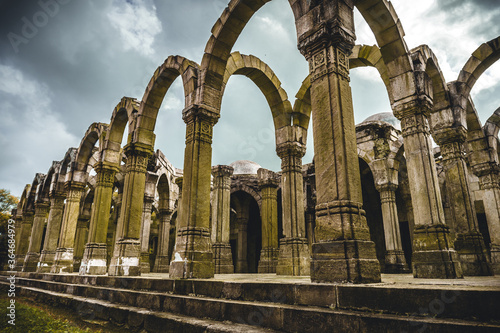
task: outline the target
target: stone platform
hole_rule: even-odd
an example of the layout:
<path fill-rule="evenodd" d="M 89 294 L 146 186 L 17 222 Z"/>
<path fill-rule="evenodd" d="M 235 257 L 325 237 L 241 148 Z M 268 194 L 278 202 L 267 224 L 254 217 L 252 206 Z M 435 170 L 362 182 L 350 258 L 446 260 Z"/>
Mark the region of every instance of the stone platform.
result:
<path fill-rule="evenodd" d="M 382 275 L 382 283 L 360 285 L 311 283 L 309 277 L 289 277 L 272 274 L 232 274 L 216 275 L 214 279 L 200 280 L 187 280 L 169 279 L 168 274 L 152 273 L 136 277 L 81 276 L 72 274 L 18 273 L 16 286 L 20 294 L 36 298 L 40 302 L 69 307 L 84 315 L 151 332 L 309 332 L 417 332 L 500 332 L 500 277 L 471 277 L 449 280 L 416 279 L 409 275 Z M 2 277 L 0 288 L 7 289 L 7 281 Z"/>

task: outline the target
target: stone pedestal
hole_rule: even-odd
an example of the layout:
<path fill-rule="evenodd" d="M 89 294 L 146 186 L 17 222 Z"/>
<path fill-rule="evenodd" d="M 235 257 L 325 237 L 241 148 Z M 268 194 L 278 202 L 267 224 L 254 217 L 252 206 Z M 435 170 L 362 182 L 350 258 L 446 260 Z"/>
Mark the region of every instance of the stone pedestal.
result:
<path fill-rule="evenodd" d="M 118 220 L 116 242 L 113 255 L 108 272 L 110 276 L 135 276 L 140 275 L 140 260 L 141 247 L 140 236 L 143 211 L 146 177 L 146 173 L 148 160 L 152 154 L 152 147 L 138 143 L 130 143 L 125 148 L 125 153 L 127 156 L 125 181 L 122 201 L 121 212 Z"/>
<path fill-rule="evenodd" d="M 80 182 L 75 182 L 71 181 L 66 183 L 67 191 L 66 201 L 60 235 L 58 246 L 55 257 L 54 264 L 51 269 L 51 273 L 73 273 L 73 257 L 75 242 L 75 237 L 79 214 L 80 208 L 80 200 L 85 188 L 85 184 Z"/>
<path fill-rule="evenodd" d="M 258 273 L 276 273 L 276 267 L 278 263 L 278 258 L 279 254 L 278 249 L 278 221 L 277 198 L 277 189 L 279 184 L 277 174 L 269 170 L 263 169 L 259 169 L 258 172 L 259 184 L 262 200 L 261 216 L 262 226 L 262 248 L 258 268 Z"/>
<path fill-rule="evenodd" d="M 309 63 L 311 83 L 311 100 L 315 159 L 317 205 L 316 210 L 315 242 L 312 247 L 312 256 L 310 273 L 312 282 L 340 282 L 363 283 L 380 282 L 380 266 L 376 257 L 374 243 L 370 241 L 370 236 L 362 203 L 360 178 L 351 90 L 349 84 L 349 72 L 348 57 L 354 45 L 354 25 L 352 4 L 336 0 L 334 6 L 329 2 L 317 2 L 298 19 L 296 14 L 296 23 L 299 49 Z"/>
<path fill-rule="evenodd" d="M 25 261 L 23 267 L 23 272 L 36 272 L 38 267 L 40 256 L 42 241 L 43 230 L 49 209 L 49 204 L 44 202 L 40 203 L 35 203 L 35 213 L 33 222 L 33 226 L 28 250 Z"/>
<path fill-rule="evenodd" d="M 213 183 L 212 210 L 212 230 L 211 237 L 212 245 L 215 274 L 230 274 L 234 273 L 234 268 L 232 258 L 231 248 L 229 244 L 230 224 L 230 200 L 231 178 L 234 170 L 231 166 L 220 165 L 212 167 Z"/>
<path fill-rule="evenodd" d="M 37 272 L 44 273 L 49 273 L 55 260 L 56 251 L 59 239 L 63 215 L 65 195 L 62 193 L 52 193 L 50 200 L 50 208 L 47 225 L 43 250 L 41 252 L 40 261 Z"/>
<path fill-rule="evenodd" d="M 400 273 L 409 273 L 410 271 L 403 252 L 398 219 L 395 192 L 398 187 L 394 184 L 381 184 L 376 187 L 380 194 L 382 209 L 386 249 L 385 262 L 385 272 L 393 274 Z"/>
<path fill-rule="evenodd" d="M 210 236 L 210 192 L 212 144 L 213 126 L 219 117 L 217 113 L 207 110 L 200 106 L 194 106 L 183 111 L 183 118 L 186 124 L 186 143 L 184 165 L 182 202 L 181 203 L 174 253 L 169 272 L 171 278 L 209 278 L 214 276 L 214 268 L 212 246 Z"/>
<path fill-rule="evenodd" d="M 79 275 L 105 275 L 107 272 L 107 251 L 106 244 L 100 243 L 86 243 L 84 251 L 83 256 L 79 270 Z"/>

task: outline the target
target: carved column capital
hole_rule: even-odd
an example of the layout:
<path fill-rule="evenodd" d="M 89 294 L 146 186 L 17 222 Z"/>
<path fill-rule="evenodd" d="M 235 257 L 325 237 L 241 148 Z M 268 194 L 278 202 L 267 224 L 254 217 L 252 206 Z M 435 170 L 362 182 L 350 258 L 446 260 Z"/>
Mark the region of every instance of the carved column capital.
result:
<path fill-rule="evenodd" d="M 213 110 L 210 110 L 206 107 L 195 105 L 193 105 L 189 108 L 183 110 L 183 119 L 186 124 L 186 144 L 195 140 L 202 141 L 211 144 L 212 142 L 213 131 L 213 127 L 217 122 L 220 116 L 218 113 Z"/>
<path fill-rule="evenodd" d="M 230 166 L 224 165 L 216 165 L 218 166 L 214 166 L 210 169 L 212 170 L 212 175 L 215 177 L 228 177 L 232 176 L 233 172 L 234 172 L 234 168 Z"/>
<path fill-rule="evenodd" d="M 430 135 L 430 131 L 428 122 L 427 118 L 424 114 L 420 113 L 416 113 L 414 114 L 408 114 L 402 117 L 401 122 L 402 133 L 403 137 L 407 137 L 415 134 L 422 133 L 427 134 L 425 135 Z"/>
<path fill-rule="evenodd" d="M 109 187 L 113 187 L 114 182 L 114 178 L 117 172 L 118 172 L 118 168 L 117 167 L 109 166 L 101 162 L 97 164 L 94 168 L 97 174 L 97 180 L 96 185 L 99 186 Z"/>
<path fill-rule="evenodd" d="M 342 23 L 337 16 L 335 16 L 322 22 L 301 35 L 298 39 L 298 48 L 302 55 L 308 60 L 320 49 L 324 49 L 330 46 L 340 47 L 345 53 L 350 54 L 353 47 L 354 47 L 356 38 L 354 32 L 354 27 L 347 26 Z"/>
<path fill-rule="evenodd" d="M 48 213 L 50 206 L 48 202 L 39 202 L 35 203 L 35 217 L 46 217 L 44 216 Z"/>
<path fill-rule="evenodd" d="M 126 172 L 138 172 L 145 173 L 147 169 L 149 159 L 153 153 L 153 150 L 151 146 L 139 143 L 129 143 L 124 148 L 125 155 L 127 156 Z"/>
<path fill-rule="evenodd" d="M 306 148 L 304 144 L 297 142 L 285 142 L 278 145 L 276 149 L 278 155 L 282 161 L 282 171 L 287 172 L 291 171 L 300 172 L 302 171 L 302 158 L 305 154 Z"/>

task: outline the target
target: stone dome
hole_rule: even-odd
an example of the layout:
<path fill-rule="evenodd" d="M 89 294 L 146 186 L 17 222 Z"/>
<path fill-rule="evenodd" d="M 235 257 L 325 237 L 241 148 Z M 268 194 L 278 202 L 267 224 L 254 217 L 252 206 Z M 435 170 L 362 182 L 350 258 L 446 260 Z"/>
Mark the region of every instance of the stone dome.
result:
<path fill-rule="evenodd" d="M 234 168 L 234 175 L 255 175 L 257 174 L 257 170 L 262 167 L 260 165 L 252 161 L 246 160 L 239 160 L 230 164 L 230 166 Z"/>
<path fill-rule="evenodd" d="M 401 130 L 401 128 L 400 121 L 396 118 L 392 112 L 382 112 L 373 115 L 365 119 L 362 123 L 365 123 L 377 121 L 384 122 L 389 124 L 396 128 L 396 129 Z"/>

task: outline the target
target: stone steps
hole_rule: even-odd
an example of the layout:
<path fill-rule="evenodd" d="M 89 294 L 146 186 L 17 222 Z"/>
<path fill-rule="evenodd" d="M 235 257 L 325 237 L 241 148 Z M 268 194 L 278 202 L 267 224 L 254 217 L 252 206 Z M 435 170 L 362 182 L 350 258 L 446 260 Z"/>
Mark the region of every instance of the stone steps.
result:
<path fill-rule="evenodd" d="M 142 328 L 148 332 L 201 332 L 213 333 L 220 332 L 234 332 L 267 333 L 278 332 L 274 330 L 242 324 L 230 322 L 222 322 L 214 320 L 198 318 L 158 311 L 154 311 L 132 306 L 120 305 L 104 300 L 79 296 L 51 291 L 42 289 L 23 286 L 19 287 L 21 295 L 34 298 L 41 303 L 65 307 L 71 309 L 81 316 L 83 320 L 96 320 L 111 321 L 116 324 L 121 326 L 126 324 L 129 328 L 138 330 Z M 0 289 L 7 289 L 7 283 L 2 281 L 0 284 Z"/>
<path fill-rule="evenodd" d="M 347 332 L 358 331 L 382 332 L 393 331 L 416 331 L 424 327 L 428 331 L 451 332 L 500 331 L 499 290 L 488 291 L 456 289 L 432 288 L 411 289 L 374 285 L 355 286 L 349 285 L 232 282 L 209 280 L 177 280 L 139 277 L 129 278 L 21 273 L 16 285 L 35 290 L 39 293 L 48 292 L 69 296 L 83 297 L 89 300 L 107 302 L 112 305 L 129 307 L 163 313 L 220 321 L 225 321 L 263 327 L 286 332 L 305 332 L 310 326 L 314 332 L 330 332 L 334 329 Z M 427 313 L 417 307 L 421 304 L 427 304 Z"/>

